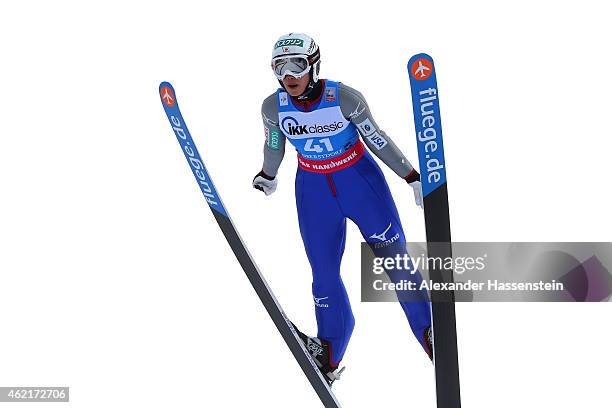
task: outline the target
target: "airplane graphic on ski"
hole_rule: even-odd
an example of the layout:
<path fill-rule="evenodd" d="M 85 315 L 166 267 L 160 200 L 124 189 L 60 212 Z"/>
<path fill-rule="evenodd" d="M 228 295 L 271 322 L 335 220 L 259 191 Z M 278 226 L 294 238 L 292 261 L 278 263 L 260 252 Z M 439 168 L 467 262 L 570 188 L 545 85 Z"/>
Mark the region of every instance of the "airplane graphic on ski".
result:
<path fill-rule="evenodd" d="M 170 88 L 164 87 L 164 93 L 161 98 L 165 101 L 167 105 L 172 106 L 174 99 L 172 95 L 170 94 L 169 89 Z"/>
<path fill-rule="evenodd" d="M 432 70 L 428 67 L 423 65 L 423 63 L 420 59 L 418 62 L 419 66 L 418 67 L 415 71 L 414 73 L 415 77 L 420 74 L 421 79 L 422 78 L 426 77 L 426 75 L 425 71 L 429 71 Z"/>

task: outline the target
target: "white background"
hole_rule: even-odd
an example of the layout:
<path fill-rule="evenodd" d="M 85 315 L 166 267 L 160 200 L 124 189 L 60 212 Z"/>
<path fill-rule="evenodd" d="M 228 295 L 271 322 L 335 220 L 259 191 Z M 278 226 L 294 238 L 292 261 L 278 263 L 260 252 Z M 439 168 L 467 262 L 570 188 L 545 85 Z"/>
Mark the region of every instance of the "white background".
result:
<path fill-rule="evenodd" d="M 289 316 L 311 334 L 315 329 L 308 266 L 297 227 L 293 183 L 296 160 L 290 148 L 280 171 L 278 192 L 269 198 L 249 186 L 262 161 L 261 101 L 278 86 L 268 66 L 275 38 L 290 31 L 305 31 L 317 39 L 322 51 L 322 76 L 345 82 L 364 93 L 377 120 L 415 164 L 416 149 L 405 63 L 412 54 L 425 51 L 436 59 L 444 128 L 453 239 L 460 241 L 611 241 L 609 174 L 610 128 L 607 118 L 612 93 L 609 13 L 597 2 L 464 2 L 338 2 L 309 0 L 300 2 L 105 2 L 97 7 L 81 2 L 4 2 L 0 9 L 1 66 L 0 223 L 0 386 L 70 386 L 72 407 L 134 407 L 319 406 L 318 400 L 255 295 L 203 201 L 165 117 L 157 92 L 159 81 L 173 81 L 188 126 L 237 227 Z M 602 304 L 459 304 L 457 311 L 463 407 L 605 406 L 609 401 L 612 332 L 610 303 Z M 359 237 L 351 225 L 342 270 L 358 321 L 345 361 L 347 371 L 334 389 L 345 407 L 435 407 L 433 370 L 411 334 L 399 306 L 392 304 L 359 304 Z M 424 240 L 423 219 L 406 184 L 385 168 L 409 239 Z"/>

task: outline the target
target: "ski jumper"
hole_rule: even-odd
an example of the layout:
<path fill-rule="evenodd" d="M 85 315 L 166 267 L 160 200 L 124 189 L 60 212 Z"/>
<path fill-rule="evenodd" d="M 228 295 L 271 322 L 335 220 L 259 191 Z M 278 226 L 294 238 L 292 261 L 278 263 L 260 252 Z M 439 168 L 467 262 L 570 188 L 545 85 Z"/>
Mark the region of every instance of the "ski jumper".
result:
<path fill-rule="evenodd" d="M 360 139 L 361 134 L 369 148 L 375 152 L 388 145 L 397 150 L 388 137 L 376 127 L 371 118 L 362 116 L 368 105 L 358 106 L 347 118 L 341 107 L 341 84 L 325 79 L 320 99 L 305 107 L 295 103 L 283 88 L 274 94 L 278 117 L 269 118 L 264 112 L 267 147 L 273 144 L 280 148 L 280 139 L 288 139 L 298 152 L 298 166 L 295 183 L 295 194 L 300 231 L 312 270 L 313 280 L 312 289 L 319 337 L 331 343 L 332 363 L 337 365 L 343 357 L 354 326 L 354 318 L 346 291 L 340 275 L 340 266 L 345 244 L 346 220 L 350 219 L 357 225 L 366 242 L 375 243 L 406 242 L 405 237 L 395 204 L 382 172 Z M 432 324 L 429 301 L 415 302 L 400 302 L 415 336 L 424 347 L 423 332 Z M 417 274 L 414 278 L 420 282 L 421 276 Z M 402 166 L 405 160 L 401 155 Z"/>

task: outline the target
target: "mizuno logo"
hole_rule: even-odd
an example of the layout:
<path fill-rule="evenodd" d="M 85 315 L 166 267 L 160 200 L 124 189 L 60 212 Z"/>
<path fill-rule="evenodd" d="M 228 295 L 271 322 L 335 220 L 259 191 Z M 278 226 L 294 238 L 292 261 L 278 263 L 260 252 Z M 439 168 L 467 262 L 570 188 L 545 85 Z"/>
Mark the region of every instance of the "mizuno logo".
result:
<path fill-rule="evenodd" d="M 392 244 L 398 240 L 400 236 L 399 232 L 398 232 L 392 237 L 391 238 L 387 238 L 386 236 L 392 225 L 392 223 L 389 224 L 389 225 L 382 233 L 378 234 L 372 234 L 369 238 L 377 239 L 382 242 L 377 242 L 373 244 L 375 248 L 379 248 L 386 247 Z"/>
<path fill-rule="evenodd" d="M 361 105 L 361 101 L 359 101 L 357 106 L 354 111 L 349 114 L 349 118 L 353 119 L 354 118 L 360 115 L 365 111 L 366 106 L 364 105 L 361 109 L 361 110 L 359 109 Z"/>
<path fill-rule="evenodd" d="M 324 303 L 319 303 L 323 300 L 328 299 L 328 297 L 322 297 L 320 298 L 314 297 L 315 305 L 315 307 L 324 308 L 328 308 L 329 306 L 328 304 Z"/>
<path fill-rule="evenodd" d="M 273 126 L 278 126 L 278 123 L 271 119 L 266 116 L 264 112 L 262 115 L 263 115 L 264 120 L 268 125 Z"/>
<path fill-rule="evenodd" d="M 389 225 L 382 233 L 378 234 L 373 234 L 369 237 L 371 238 L 380 240 L 381 242 L 387 240 L 386 237 L 387 232 L 388 232 L 392 225 L 392 223 L 389 224 Z"/>

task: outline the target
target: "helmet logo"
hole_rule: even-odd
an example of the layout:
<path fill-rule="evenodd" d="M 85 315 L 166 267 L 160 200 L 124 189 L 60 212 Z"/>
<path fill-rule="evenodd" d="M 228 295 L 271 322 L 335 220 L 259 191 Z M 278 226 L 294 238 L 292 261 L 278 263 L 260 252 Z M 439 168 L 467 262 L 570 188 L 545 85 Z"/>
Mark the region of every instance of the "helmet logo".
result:
<path fill-rule="evenodd" d="M 290 39 L 285 39 L 277 41 L 275 48 L 277 48 L 293 46 L 303 47 L 304 43 L 305 42 L 301 39 L 296 39 L 288 38 Z"/>

